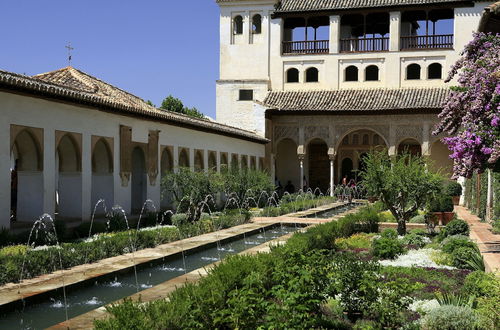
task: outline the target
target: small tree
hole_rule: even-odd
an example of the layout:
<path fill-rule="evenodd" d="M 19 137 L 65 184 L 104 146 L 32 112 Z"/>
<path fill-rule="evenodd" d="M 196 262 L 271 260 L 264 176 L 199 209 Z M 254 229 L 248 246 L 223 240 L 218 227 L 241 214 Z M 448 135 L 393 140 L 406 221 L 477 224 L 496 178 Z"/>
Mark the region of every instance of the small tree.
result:
<path fill-rule="evenodd" d="M 442 178 L 438 175 L 427 170 L 424 158 L 413 156 L 408 153 L 393 157 L 389 156 L 386 151 L 378 152 L 374 151 L 365 158 L 366 168 L 362 171 L 363 183 L 370 195 L 377 196 L 391 212 L 398 222 L 398 234 L 403 236 L 406 232 L 406 223 L 418 209 L 424 207 L 441 189 L 441 185 Z"/>
<path fill-rule="evenodd" d="M 255 203 L 264 190 L 268 195 L 275 189 L 268 173 L 262 171 L 249 169 L 240 169 L 236 167 L 232 167 L 223 170 L 221 173 L 222 184 L 224 193 L 228 196 L 235 196 L 238 200 L 242 207 L 248 208 L 252 205 L 251 200 L 253 197 Z"/>
<path fill-rule="evenodd" d="M 191 108 L 186 107 L 181 100 L 170 95 L 162 101 L 160 108 L 166 110 L 184 114 L 193 117 L 202 119 L 206 117 L 198 110 L 195 107 Z"/>
<path fill-rule="evenodd" d="M 192 171 L 190 168 L 180 167 L 177 172 L 168 173 L 162 180 L 162 194 L 172 194 L 178 211 L 187 213 L 188 220 L 193 222 L 199 220 L 203 211 L 209 206 L 212 211 L 215 207 L 215 194 L 221 191 L 221 183 L 220 176 L 216 173 L 212 171 L 206 172 L 200 172 Z"/>

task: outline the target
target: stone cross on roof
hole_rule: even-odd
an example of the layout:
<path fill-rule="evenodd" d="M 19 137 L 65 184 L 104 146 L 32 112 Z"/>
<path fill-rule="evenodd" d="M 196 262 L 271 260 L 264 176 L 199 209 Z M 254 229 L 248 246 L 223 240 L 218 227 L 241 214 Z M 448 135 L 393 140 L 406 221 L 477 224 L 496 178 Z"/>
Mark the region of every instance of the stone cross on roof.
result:
<path fill-rule="evenodd" d="M 69 44 L 64 47 L 68 49 L 68 66 L 71 66 L 71 62 L 72 58 L 71 51 L 75 49 L 72 47 L 71 46 L 71 42 L 69 42 L 67 43 Z"/>

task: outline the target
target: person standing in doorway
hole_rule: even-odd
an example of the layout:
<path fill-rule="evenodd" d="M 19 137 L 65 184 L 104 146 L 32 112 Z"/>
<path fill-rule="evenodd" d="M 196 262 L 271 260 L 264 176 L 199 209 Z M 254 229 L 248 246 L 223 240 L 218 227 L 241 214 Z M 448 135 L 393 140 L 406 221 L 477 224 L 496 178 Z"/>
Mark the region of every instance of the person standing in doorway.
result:
<path fill-rule="evenodd" d="M 17 220 L 17 206 L 18 184 L 18 159 L 16 159 L 15 162 L 14 167 L 11 171 L 11 221 L 13 221 Z"/>

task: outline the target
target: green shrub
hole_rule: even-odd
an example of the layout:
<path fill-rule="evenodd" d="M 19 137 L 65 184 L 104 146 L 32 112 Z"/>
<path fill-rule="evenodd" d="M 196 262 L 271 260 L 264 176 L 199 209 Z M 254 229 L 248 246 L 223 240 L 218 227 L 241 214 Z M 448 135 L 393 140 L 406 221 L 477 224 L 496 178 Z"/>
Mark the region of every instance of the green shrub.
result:
<path fill-rule="evenodd" d="M 451 181 L 453 182 L 450 182 L 445 186 L 444 193 L 450 196 L 461 196 L 462 194 L 462 188 L 461 184 L 455 181 Z"/>
<path fill-rule="evenodd" d="M 381 219 L 381 223 L 382 222 L 396 223 L 397 221 L 395 217 L 394 217 L 390 211 L 382 211 L 384 212 L 380 212 L 379 215 Z"/>
<path fill-rule="evenodd" d="M 444 194 L 436 197 L 431 201 L 430 206 L 430 211 L 433 212 L 453 212 L 454 208 L 452 197 L 448 195 Z"/>
<path fill-rule="evenodd" d="M 452 330 L 475 329 L 478 320 L 474 312 L 471 308 L 460 306 L 445 305 L 430 311 L 424 316 L 421 323 L 423 330 Z"/>
<path fill-rule="evenodd" d="M 377 330 L 381 329 L 381 328 L 377 322 L 370 320 L 364 320 L 363 319 L 356 321 L 356 322 L 352 328 L 354 330 Z"/>
<path fill-rule="evenodd" d="M 409 220 L 409 223 L 422 223 L 420 224 L 426 223 L 426 220 L 425 215 L 417 215 L 413 217 Z"/>
<path fill-rule="evenodd" d="M 382 238 L 376 239 L 372 242 L 372 252 L 374 256 L 383 259 L 393 259 L 399 255 L 403 254 L 405 252 L 405 248 L 402 242 L 396 238 L 396 239 L 384 237 L 380 237 Z"/>
<path fill-rule="evenodd" d="M 399 236 L 398 235 L 396 230 L 391 228 L 386 228 L 388 229 L 384 229 L 381 233 L 381 237 L 384 238 L 395 239 Z"/>
<path fill-rule="evenodd" d="M 178 214 L 174 214 L 171 218 L 172 225 L 179 227 L 188 223 L 188 218 L 187 214 L 183 213 L 176 213 Z"/>
<path fill-rule="evenodd" d="M 443 235 L 444 237 L 456 235 L 460 235 L 469 236 L 470 230 L 470 228 L 467 222 L 463 220 L 459 219 L 455 219 L 453 220 L 447 224 L 443 231 Z"/>
<path fill-rule="evenodd" d="M 476 248 L 476 244 L 469 239 L 469 237 L 461 235 L 453 235 L 455 236 L 450 236 L 444 239 L 441 243 L 441 249 L 445 252 L 451 254 L 459 248 L 464 247 L 474 249 Z"/>
<path fill-rule="evenodd" d="M 419 248 L 421 248 L 425 246 L 426 245 L 425 236 L 420 235 L 415 233 L 409 233 L 402 239 L 402 243 L 406 245 L 411 245 L 416 246 Z"/>
<path fill-rule="evenodd" d="M 463 269 L 478 270 L 484 270 L 484 264 L 482 260 L 482 257 L 477 247 L 473 248 L 465 247 L 460 247 L 451 253 L 452 259 L 452 265 L 457 268 Z M 471 264 L 471 260 L 475 262 L 475 264 Z"/>
<path fill-rule="evenodd" d="M 78 238 L 88 238 L 90 229 L 91 223 L 90 221 L 87 221 L 83 222 L 78 226 L 74 229 L 74 235 Z M 92 225 L 92 231 L 90 234 L 90 236 L 101 233 L 103 233 L 107 231 L 107 227 L 105 223 L 95 221 Z"/>
<path fill-rule="evenodd" d="M 482 271 L 476 271 L 466 276 L 462 290 L 466 294 L 470 294 L 475 296 L 477 305 L 476 308 L 480 321 L 479 321 L 481 329 L 493 329 L 500 324 L 500 278 L 495 273 L 485 273 Z"/>
<path fill-rule="evenodd" d="M 115 232 L 127 230 L 127 222 L 125 219 L 124 215 L 121 211 L 117 210 L 112 210 L 112 212 L 111 213 L 107 215 L 107 223 L 108 231 L 111 232 Z"/>
<path fill-rule="evenodd" d="M 343 250 L 352 249 L 367 249 L 371 247 L 372 240 L 375 234 L 357 233 L 347 238 L 339 238 L 335 240 L 335 244 L 338 248 Z"/>

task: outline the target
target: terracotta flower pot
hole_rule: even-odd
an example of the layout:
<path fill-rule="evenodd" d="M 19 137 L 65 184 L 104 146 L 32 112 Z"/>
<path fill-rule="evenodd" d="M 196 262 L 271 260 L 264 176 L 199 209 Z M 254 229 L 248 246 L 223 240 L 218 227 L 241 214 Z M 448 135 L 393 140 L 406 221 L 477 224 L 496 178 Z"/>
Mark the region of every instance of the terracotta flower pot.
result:
<path fill-rule="evenodd" d="M 446 225 L 453 220 L 455 213 L 453 212 L 442 212 L 442 224 L 445 225 Z"/>
<path fill-rule="evenodd" d="M 455 205 L 459 205 L 460 201 L 460 196 L 452 196 L 453 204 Z"/>
<path fill-rule="evenodd" d="M 443 212 L 432 212 L 432 214 L 430 220 L 431 221 L 436 225 L 442 225 L 443 223 Z"/>

